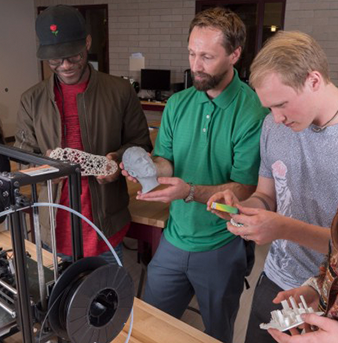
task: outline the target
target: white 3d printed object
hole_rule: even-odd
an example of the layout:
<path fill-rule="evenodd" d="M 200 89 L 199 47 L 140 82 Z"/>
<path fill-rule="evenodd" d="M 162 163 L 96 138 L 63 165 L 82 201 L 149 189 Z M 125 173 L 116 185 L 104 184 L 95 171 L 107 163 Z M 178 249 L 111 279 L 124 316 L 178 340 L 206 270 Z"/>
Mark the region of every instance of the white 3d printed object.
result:
<path fill-rule="evenodd" d="M 295 300 L 292 296 L 288 299 L 292 307 L 291 309 L 287 300 L 282 301 L 283 310 L 276 310 L 271 312 L 271 319 L 270 323 L 265 324 L 265 323 L 260 324 L 260 328 L 266 330 L 272 328 L 277 329 L 281 331 L 285 331 L 300 325 L 305 322 L 301 318 L 301 314 L 308 313 L 314 313 L 318 315 L 324 314 L 324 312 L 314 312 L 313 307 L 308 307 L 303 296 L 300 296 L 301 302 L 297 305 Z"/>
<path fill-rule="evenodd" d="M 97 176 L 101 175 L 106 176 L 115 173 L 118 169 L 117 163 L 115 161 L 109 160 L 104 156 L 95 155 L 81 151 L 76 149 L 66 148 L 55 148 L 51 153 L 49 157 L 55 159 L 72 162 L 73 163 L 80 164 L 81 168 L 81 176 Z"/>
<path fill-rule="evenodd" d="M 232 217 L 230 220 L 230 222 L 231 224 L 236 227 L 242 227 L 245 225 L 241 223 L 237 223 L 235 220 L 234 221 Z"/>

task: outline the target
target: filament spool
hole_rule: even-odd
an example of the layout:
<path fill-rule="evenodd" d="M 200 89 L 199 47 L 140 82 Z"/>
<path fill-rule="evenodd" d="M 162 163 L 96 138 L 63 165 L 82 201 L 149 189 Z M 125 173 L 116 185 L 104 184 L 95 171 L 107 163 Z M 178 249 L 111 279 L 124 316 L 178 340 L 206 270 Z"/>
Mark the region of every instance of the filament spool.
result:
<path fill-rule="evenodd" d="M 80 260 L 73 264 L 61 275 L 52 291 L 49 302 L 50 313 L 49 318 L 50 326 L 57 335 L 63 339 L 76 343 L 93 343 L 91 342 L 104 343 L 109 342 L 115 338 L 123 328 L 129 316 L 133 304 L 134 290 L 132 279 L 123 267 L 108 263 L 100 257 L 88 257 Z"/>

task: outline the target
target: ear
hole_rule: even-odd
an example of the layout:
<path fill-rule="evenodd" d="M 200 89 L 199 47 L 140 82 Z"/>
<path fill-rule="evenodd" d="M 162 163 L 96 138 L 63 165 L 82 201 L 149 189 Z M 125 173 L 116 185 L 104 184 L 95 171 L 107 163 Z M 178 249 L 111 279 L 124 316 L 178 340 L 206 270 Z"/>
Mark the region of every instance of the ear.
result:
<path fill-rule="evenodd" d="M 237 47 L 239 48 L 236 48 L 230 56 L 231 63 L 234 65 L 236 64 L 240 57 L 242 52 L 242 48 L 241 47 Z"/>
<path fill-rule="evenodd" d="M 89 51 L 92 43 L 92 39 L 91 35 L 87 35 L 86 40 L 86 47 L 87 51 Z"/>
<path fill-rule="evenodd" d="M 305 84 L 313 91 L 317 91 L 321 86 L 324 82 L 324 81 L 321 74 L 317 71 L 313 71 L 311 72 L 310 72 L 306 79 Z"/>

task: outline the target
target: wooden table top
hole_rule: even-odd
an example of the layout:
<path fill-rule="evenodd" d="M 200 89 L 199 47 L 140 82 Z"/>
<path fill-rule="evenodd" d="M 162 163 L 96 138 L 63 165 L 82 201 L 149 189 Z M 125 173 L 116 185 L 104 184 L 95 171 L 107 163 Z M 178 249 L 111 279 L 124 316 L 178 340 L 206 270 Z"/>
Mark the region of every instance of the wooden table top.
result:
<path fill-rule="evenodd" d="M 161 106 L 165 107 L 166 103 L 165 101 L 158 101 L 154 100 L 152 101 L 142 100 L 139 102 L 143 105 L 146 105 Z"/>
<path fill-rule="evenodd" d="M 216 343 L 221 341 L 219 341 L 207 335 L 201 331 L 161 311 L 137 298 L 134 298 L 134 320 L 130 342 L 133 343 L 173 343 Z M 129 329 L 129 322 L 128 322 L 121 333 L 112 341 L 115 343 L 124 343 Z"/>
<path fill-rule="evenodd" d="M 166 225 L 167 220 L 169 216 L 169 208 L 170 204 L 159 202 L 151 202 L 139 200 L 136 200 L 137 191 L 141 190 L 141 185 L 128 181 L 128 192 L 130 197 L 129 208 L 132 217 L 132 221 L 135 223 L 153 226 L 163 229 Z"/>
<path fill-rule="evenodd" d="M 0 233 L 0 245 L 3 249 L 7 250 L 12 248 L 11 240 L 11 236 L 9 231 L 3 231 L 1 232 Z M 46 267 L 52 269 L 53 267 L 53 261 L 52 254 L 44 249 L 42 250 L 43 254 L 43 262 Z M 31 242 L 26 240 L 25 243 L 26 251 L 34 258 L 36 255 L 36 249 L 35 245 Z"/>

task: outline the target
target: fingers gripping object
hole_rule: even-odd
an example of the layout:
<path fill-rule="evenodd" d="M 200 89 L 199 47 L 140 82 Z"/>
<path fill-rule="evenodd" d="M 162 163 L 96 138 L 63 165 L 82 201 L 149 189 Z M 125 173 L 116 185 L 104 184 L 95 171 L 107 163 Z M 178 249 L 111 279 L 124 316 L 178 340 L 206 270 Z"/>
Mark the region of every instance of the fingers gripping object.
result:
<path fill-rule="evenodd" d="M 312 307 L 308 307 L 305 300 L 301 294 L 300 298 L 301 302 L 297 305 L 296 300 L 291 296 L 288 300 L 290 301 L 284 300 L 281 302 L 283 309 L 277 310 L 271 312 L 271 321 L 266 324 L 264 323 L 260 324 L 260 328 L 266 330 L 272 328 L 282 331 L 285 331 L 298 326 L 304 323 L 301 317 L 301 314 L 308 313 L 314 313 L 321 316 L 325 312 L 315 312 Z M 288 306 L 290 302 L 291 306 Z"/>
<path fill-rule="evenodd" d="M 232 225 L 238 228 L 240 228 L 244 226 L 244 224 L 235 222 L 233 218 L 232 217 L 230 221 L 231 225 Z M 249 240 L 248 235 L 243 235 L 242 238 L 247 241 Z"/>
<path fill-rule="evenodd" d="M 215 209 L 219 211 L 226 212 L 233 214 L 238 214 L 239 212 L 239 210 L 235 207 L 234 207 L 227 205 L 215 202 L 212 202 L 211 207 L 213 209 Z"/>
<path fill-rule="evenodd" d="M 95 155 L 82 151 L 76 149 L 66 148 L 55 148 L 51 153 L 49 157 L 55 159 L 63 161 L 68 161 L 73 163 L 80 164 L 81 168 L 81 176 L 97 176 L 101 175 L 106 176 L 115 173 L 118 169 L 117 163 L 115 161 L 109 160 L 104 156 Z"/>
<path fill-rule="evenodd" d="M 211 204 L 211 208 L 219 211 L 231 213 L 229 214 L 239 214 L 239 212 L 238 208 L 231 206 L 215 202 L 212 202 Z M 243 227 L 244 225 L 240 223 L 238 223 L 231 218 L 230 222 L 233 226 L 238 227 Z"/>
<path fill-rule="evenodd" d="M 232 225 L 236 227 L 243 227 L 244 225 L 245 224 L 239 223 L 238 223 L 235 221 L 234 220 L 232 217 L 230 221 L 231 225 Z"/>

